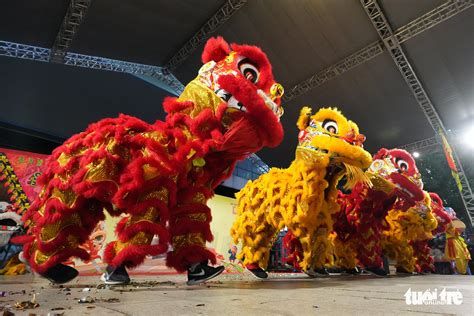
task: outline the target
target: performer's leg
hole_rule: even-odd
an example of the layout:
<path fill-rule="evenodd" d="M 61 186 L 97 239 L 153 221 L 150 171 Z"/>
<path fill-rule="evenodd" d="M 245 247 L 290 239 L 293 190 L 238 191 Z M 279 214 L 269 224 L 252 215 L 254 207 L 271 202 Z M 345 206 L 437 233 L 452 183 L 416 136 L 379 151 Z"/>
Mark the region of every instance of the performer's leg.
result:
<path fill-rule="evenodd" d="M 263 219 L 253 218 L 256 216 L 251 211 L 243 215 L 245 218 L 239 223 L 244 223 L 244 226 L 238 226 L 234 224 L 231 233 L 237 243 L 239 238 L 242 243 L 242 250 L 239 255 L 239 258 L 248 269 L 258 277 L 263 278 L 268 277 L 264 271 L 267 267 L 269 260 L 269 255 L 277 230 Z M 260 224 L 259 226 L 255 227 L 256 222 Z"/>
<path fill-rule="evenodd" d="M 211 195 L 211 191 L 204 188 L 190 188 L 177 192 L 179 199 L 174 207 L 170 208 L 170 229 L 173 251 L 167 254 L 167 265 L 176 269 L 178 272 L 188 271 L 188 285 L 197 284 L 214 277 L 221 273 L 225 267 L 215 267 L 208 266 L 208 262 L 216 263 L 215 254 L 206 248 L 206 242 L 214 240 L 210 228 L 210 223 L 212 218 L 210 210 L 206 203 Z"/>
<path fill-rule="evenodd" d="M 330 239 L 331 230 L 327 228 L 327 225 L 323 224 L 318 227 L 313 233 L 312 238 L 312 245 L 311 256 L 309 264 L 309 268 L 306 272 L 311 276 L 314 276 L 314 272 L 318 274 L 325 275 L 329 274 L 325 267 L 327 263 L 333 261 L 332 257 L 334 253 L 334 247 Z"/>
<path fill-rule="evenodd" d="M 168 215 L 168 208 L 166 204 L 168 200 L 168 189 L 164 187 L 156 185 L 153 189 L 146 190 L 137 197 L 134 205 L 129 205 L 127 210 L 130 215 L 126 216 L 117 224 L 116 232 L 119 239 L 108 244 L 104 254 L 104 260 L 108 265 L 106 273 L 102 276 L 102 280 L 109 284 L 122 284 L 130 281 L 126 268 L 133 268 L 143 263 L 147 254 L 152 256 L 164 253 L 168 250 L 169 235 L 165 226 L 162 222 L 166 223 L 166 219 Z M 159 243 L 156 245 L 150 245 L 155 235 L 159 236 Z"/>
<path fill-rule="evenodd" d="M 303 257 L 303 253 L 302 246 L 299 240 L 293 234 L 289 229 L 288 231 L 282 240 L 283 245 L 286 258 L 284 258 L 284 261 L 298 270 L 300 269 L 299 263 Z"/>
<path fill-rule="evenodd" d="M 415 258 L 416 256 L 416 271 L 420 273 L 427 272 L 434 272 L 434 260 L 430 253 L 430 248 L 428 245 L 428 240 L 422 240 L 420 241 L 416 241 L 411 243 L 414 253 Z"/>
<path fill-rule="evenodd" d="M 336 266 L 345 270 L 349 273 L 356 274 L 357 266 L 356 262 L 357 254 L 357 249 L 356 244 L 355 246 L 356 241 L 352 239 L 342 240 L 336 237 L 334 241 L 334 251 L 336 258 Z"/>
<path fill-rule="evenodd" d="M 94 200 L 85 200 L 77 196 L 71 190 L 64 190 L 54 189 L 50 198 L 35 213 L 32 219 L 33 223 L 30 229 L 31 239 L 24 244 L 23 257 L 29 261 L 31 268 L 54 283 L 65 283 L 77 276 L 78 272 L 71 267 L 61 264 L 71 257 L 75 257 L 85 260 L 89 260 L 89 255 L 86 250 L 80 248 L 80 245 L 85 242 L 99 221 L 104 219 L 104 215 L 102 211 L 102 204 Z"/>
<path fill-rule="evenodd" d="M 397 269 L 397 273 L 406 273 L 410 274 L 414 272 L 415 268 L 415 263 L 416 261 L 414 255 L 412 246 L 410 246 L 409 242 L 405 240 L 399 242 L 399 244 L 397 248 L 397 252 L 396 257 L 397 263 L 396 267 Z"/>
<path fill-rule="evenodd" d="M 364 266 L 365 270 L 380 276 L 385 276 L 387 274 L 383 266 L 382 252 L 381 239 L 381 235 L 376 227 L 374 228 L 373 227 L 367 229 L 359 234 L 358 247 L 358 258 L 360 263 Z"/>

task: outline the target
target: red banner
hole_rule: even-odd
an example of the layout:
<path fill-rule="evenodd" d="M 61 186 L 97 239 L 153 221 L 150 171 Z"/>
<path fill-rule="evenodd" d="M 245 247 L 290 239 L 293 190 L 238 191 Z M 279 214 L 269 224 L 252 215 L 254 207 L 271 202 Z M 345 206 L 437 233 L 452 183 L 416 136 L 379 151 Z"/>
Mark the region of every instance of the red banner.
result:
<path fill-rule="evenodd" d="M 48 155 L 34 153 L 22 151 L 0 148 L 0 153 L 5 154 L 8 159 L 9 164 L 12 166 L 13 170 L 16 175 L 21 186 L 30 201 L 32 201 L 39 193 L 41 189 L 37 184 L 37 178 L 41 175 L 43 166 Z"/>

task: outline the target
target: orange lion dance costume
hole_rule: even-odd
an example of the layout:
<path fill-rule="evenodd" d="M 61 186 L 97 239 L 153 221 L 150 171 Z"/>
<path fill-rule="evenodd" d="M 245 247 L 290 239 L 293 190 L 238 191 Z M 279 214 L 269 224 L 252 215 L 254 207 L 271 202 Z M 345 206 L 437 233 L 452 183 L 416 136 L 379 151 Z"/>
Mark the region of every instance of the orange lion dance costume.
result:
<path fill-rule="evenodd" d="M 44 189 L 23 218 L 29 225 L 29 236 L 19 241 L 24 243 L 24 257 L 35 271 L 57 283 L 67 282 L 78 274 L 62 263 L 72 256 L 87 260 L 90 254 L 78 246 L 86 242 L 97 223 L 104 219 L 104 210 L 115 216 L 126 215 L 116 227 L 118 238 L 107 246 L 103 260 L 108 264 L 107 276 L 117 274 L 120 278 L 109 283 L 125 283 L 129 281 L 125 268 L 133 268 L 142 263 L 147 255 L 156 255 L 167 252 L 170 241 L 174 250 L 167 255 L 167 264 L 179 271 L 188 270 L 189 285 L 205 279 L 191 279 L 190 274 L 199 262 L 206 275 L 222 273 L 207 265 L 208 260 L 215 264 L 215 255 L 205 248 L 205 243 L 213 238 L 210 228 L 211 213 L 206 203 L 213 195 L 213 189 L 232 174 L 235 163 L 265 146 L 273 147 L 279 144 L 284 136 L 279 119 L 283 112 L 279 104 L 284 89 L 274 81 L 270 61 L 257 46 L 230 44 L 220 37 L 210 39 L 205 46 L 202 56 L 203 65 L 197 77 L 186 86 L 184 92 L 177 98 L 167 97 L 162 105 L 167 113 L 166 120 L 150 124 L 126 115 L 102 120 L 89 126 L 86 131 L 73 136 L 53 152 L 41 180 Z M 154 235 L 159 236 L 159 244 L 150 245 Z"/>

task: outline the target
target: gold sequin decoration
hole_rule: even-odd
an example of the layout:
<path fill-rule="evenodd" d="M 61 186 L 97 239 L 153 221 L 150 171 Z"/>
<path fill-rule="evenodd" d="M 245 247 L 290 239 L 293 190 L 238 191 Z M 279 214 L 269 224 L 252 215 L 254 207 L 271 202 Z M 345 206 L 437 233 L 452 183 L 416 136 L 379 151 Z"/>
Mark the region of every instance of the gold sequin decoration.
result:
<path fill-rule="evenodd" d="M 59 247 L 55 250 L 49 253 L 44 253 L 42 252 L 37 249 L 35 249 L 34 260 L 36 264 L 42 264 L 57 253 L 64 250 L 65 249 L 73 249 L 78 247 L 79 245 L 79 241 L 77 237 L 72 235 L 69 235 L 66 243 Z M 34 245 L 34 248 L 36 248 L 36 245 Z"/>
<path fill-rule="evenodd" d="M 145 132 L 141 134 L 146 138 L 149 138 L 154 140 L 160 143 L 161 144 L 165 145 L 168 143 L 167 139 L 161 132 L 157 131 L 154 131 L 150 132 Z"/>
<path fill-rule="evenodd" d="M 191 234 L 175 236 L 172 239 L 173 249 L 177 250 L 183 247 L 192 245 L 196 245 L 204 247 L 205 245 L 205 241 L 201 234 L 199 233 L 191 233 Z"/>
<path fill-rule="evenodd" d="M 145 164 L 142 166 L 143 172 L 143 176 L 146 181 L 150 180 L 159 176 L 159 173 L 157 168 L 149 165 L 150 164 Z"/>
<path fill-rule="evenodd" d="M 140 221 L 145 221 L 154 222 L 155 220 L 158 216 L 158 210 L 154 207 L 148 207 L 145 212 L 144 214 L 134 215 L 131 217 L 129 222 L 128 225 L 130 225 Z"/>
<path fill-rule="evenodd" d="M 130 245 L 146 245 L 150 244 L 153 238 L 154 234 L 147 234 L 143 232 L 138 232 L 140 233 L 135 234 L 131 239 L 126 242 L 117 241 L 114 246 L 115 253 L 118 253 L 126 247 Z M 126 227 L 139 222 L 144 221 L 152 223 L 156 223 L 159 216 L 159 213 L 157 209 L 153 207 L 148 207 L 144 214 L 134 215 L 130 217 Z M 158 191 L 154 191 L 149 194 L 159 193 Z"/>
<path fill-rule="evenodd" d="M 192 200 L 193 203 L 198 203 L 205 204 L 207 200 L 206 199 L 205 195 L 203 193 L 199 192 L 195 194 Z"/>
<path fill-rule="evenodd" d="M 203 222 L 207 221 L 207 214 L 205 213 L 191 213 L 193 214 L 188 214 L 188 218 L 189 218 L 194 221 Z"/>
<path fill-rule="evenodd" d="M 61 154 L 57 160 L 60 166 L 61 167 L 65 167 L 65 166 L 69 161 L 71 157 L 65 153 L 64 152 L 62 153 Z"/>
<path fill-rule="evenodd" d="M 199 82 L 198 77 L 188 84 L 185 88 L 183 92 L 178 99 L 179 102 L 190 101 L 194 102 L 194 106 L 195 107 L 183 110 L 183 112 L 188 113 L 191 118 L 195 118 L 199 114 L 206 108 L 210 108 L 214 113 L 223 100 L 217 96 L 214 92 L 203 84 Z"/>
<path fill-rule="evenodd" d="M 125 248 L 129 246 L 130 245 L 138 245 L 136 246 L 143 245 L 150 245 L 154 236 L 153 234 L 147 234 L 143 232 L 138 232 L 138 233 L 134 235 L 131 239 L 126 242 L 125 243 L 118 240 L 116 242 L 114 246 L 115 253 L 117 254 Z"/>
<path fill-rule="evenodd" d="M 48 242 L 56 238 L 59 233 L 67 227 L 69 226 L 76 225 L 80 225 L 81 221 L 79 215 L 74 213 L 67 217 L 60 220 L 55 223 L 46 225 L 42 228 L 41 233 L 41 240 L 44 242 Z"/>
<path fill-rule="evenodd" d="M 83 179 L 85 180 L 93 182 L 109 181 L 113 181 L 118 172 L 116 164 L 115 165 L 106 158 L 102 158 L 87 165 L 88 171 Z"/>
<path fill-rule="evenodd" d="M 141 202 L 152 199 L 158 199 L 166 203 L 168 200 L 168 196 L 169 192 L 168 191 L 165 187 L 162 187 L 158 190 L 156 190 L 148 193 L 144 195 L 139 198 L 139 202 Z"/>
<path fill-rule="evenodd" d="M 72 189 L 62 190 L 59 189 L 55 187 L 52 192 L 51 197 L 50 199 L 55 198 L 59 199 L 65 205 L 70 208 L 73 206 L 76 201 L 78 196 L 77 195 Z"/>
<path fill-rule="evenodd" d="M 394 184 L 377 175 L 367 171 L 366 173 L 372 183 L 374 191 L 375 190 L 385 192 L 385 193 L 390 194 L 395 188 Z"/>

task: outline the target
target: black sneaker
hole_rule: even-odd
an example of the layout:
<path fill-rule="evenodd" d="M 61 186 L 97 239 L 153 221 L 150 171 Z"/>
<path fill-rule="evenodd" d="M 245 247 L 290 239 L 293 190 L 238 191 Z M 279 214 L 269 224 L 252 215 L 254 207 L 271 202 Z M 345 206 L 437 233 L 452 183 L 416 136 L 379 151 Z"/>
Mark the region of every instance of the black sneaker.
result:
<path fill-rule="evenodd" d="M 365 271 L 378 276 L 387 276 L 387 273 L 383 268 L 379 267 L 367 267 L 364 269 Z"/>
<path fill-rule="evenodd" d="M 326 268 L 322 267 L 324 268 L 312 269 L 310 269 L 303 272 L 306 274 L 311 278 L 315 278 L 319 276 L 328 276 L 329 274 L 329 273 Z"/>
<path fill-rule="evenodd" d="M 355 267 L 351 269 L 346 269 L 343 271 L 347 274 L 353 275 L 357 275 L 361 274 L 361 270 L 357 267 Z"/>
<path fill-rule="evenodd" d="M 268 275 L 266 271 L 259 267 L 246 267 L 248 271 L 250 271 L 256 278 L 260 279 L 264 279 L 268 278 Z"/>
<path fill-rule="evenodd" d="M 329 274 L 329 273 L 326 268 L 322 267 L 323 268 L 319 268 L 314 270 L 317 274 L 325 276 L 328 276 Z"/>
<path fill-rule="evenodd" d="M 194 285 L 202 283 L 217 276 L 223 272 L 225 268 L 222 266 L 214 267 L 207 265 L 207 262 L 202 262 L 204 263 L 195 264 L 188 268 L 188 278 L 187 285 Z"/>
<path fill-rule="evenodd" d="M 58 264 L 49 269 L 44 273 L 40 275 L 46 278 L 51 282 L 55 284 L 61 284 L 66 283 L 74 279 L 78 275 L 78 271 L 75 269 L 69 266 L 61 264 Z"/>
<path fill-rule="evenodd" d="M 130 283 L 130 278 L 124 265 L 115 268 L 111 266 L 107 266 L 106 271 L 103 275 L 102 273 L 101 280 L 106 284 L 117 285 Z"/>
<path fill-rule="evenodd" d="M 401 267 L 397 267 L 396 269 L 396 273 L 399 274 L 403 274 L 412 275 L 413 273 Z"/>

